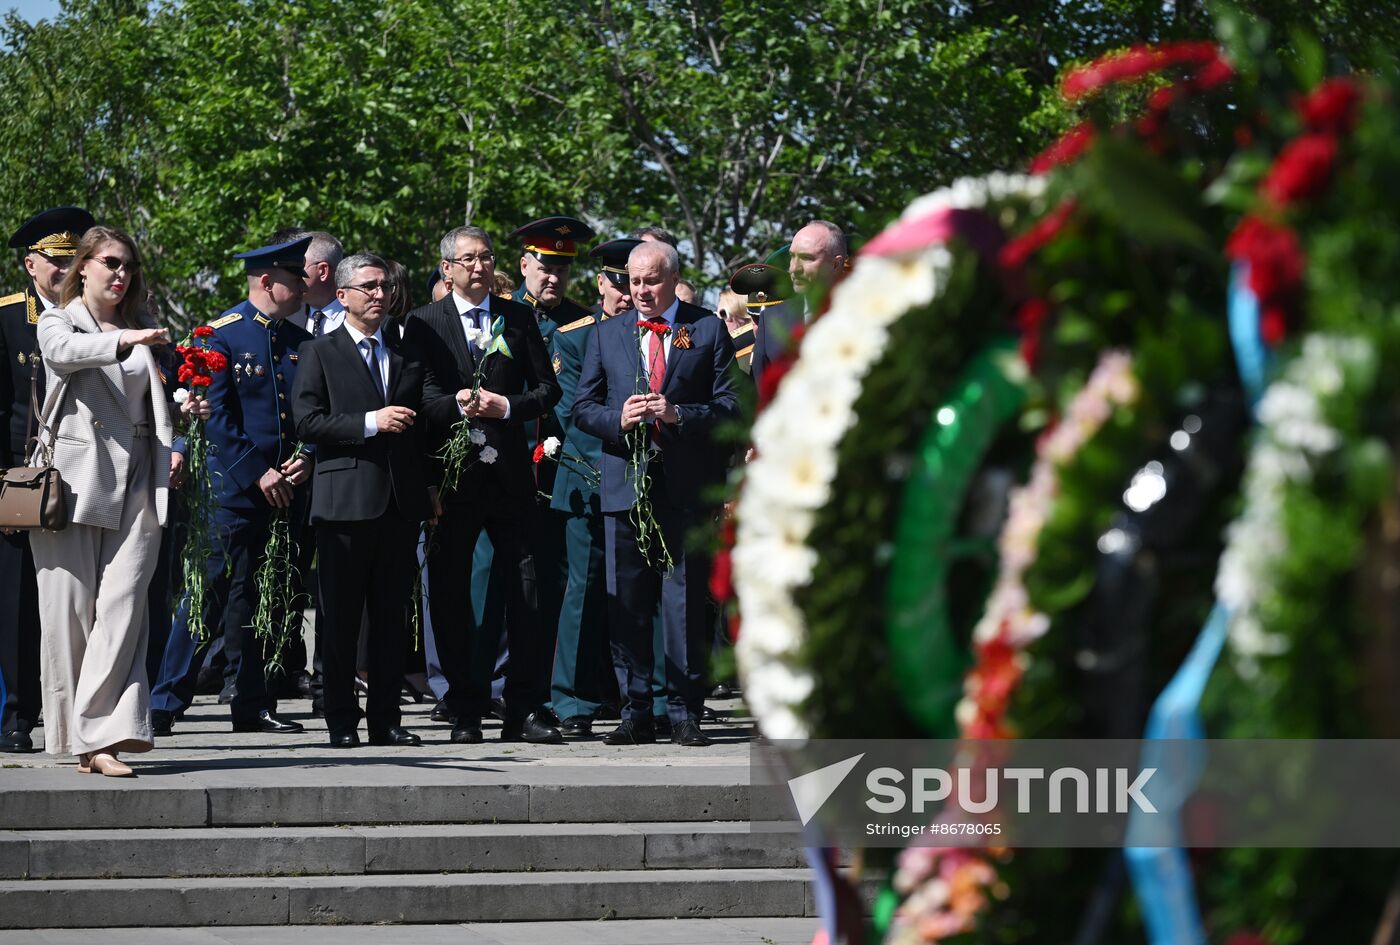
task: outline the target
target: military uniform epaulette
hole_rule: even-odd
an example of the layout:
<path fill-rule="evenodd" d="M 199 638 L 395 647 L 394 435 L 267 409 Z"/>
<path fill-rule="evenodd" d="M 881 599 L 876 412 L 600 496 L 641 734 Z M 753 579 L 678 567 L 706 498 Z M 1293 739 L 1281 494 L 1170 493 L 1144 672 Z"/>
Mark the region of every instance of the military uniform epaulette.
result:
<path fill-rule="evenodd" d="M 593 315 L 589 315 L 580 318 L 558 328 L 557 331 L 561 333 L 566 333 L 585 326 L 595 324 L 597 320 Z"/>
<path fill-rule="evenodd" d="M 242 313 L 236 312 L 232 312 L 221 317 L 210 323 L 210 327 L 217 329 L 236 322 L 243 318 Z"/>
<path fill-rule="evenodd" d="M 0 298 L 0 306 L 4 306 L 17 303 L 23 301 L 25 297 L 25 292 L 22 291 Z"/>

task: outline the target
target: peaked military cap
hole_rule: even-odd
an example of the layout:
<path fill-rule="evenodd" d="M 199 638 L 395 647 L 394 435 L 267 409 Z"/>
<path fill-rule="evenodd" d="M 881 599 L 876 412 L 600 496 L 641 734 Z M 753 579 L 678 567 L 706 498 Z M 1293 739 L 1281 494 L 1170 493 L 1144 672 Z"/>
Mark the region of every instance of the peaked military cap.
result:
<path fill-rule="evenodd" d="M 96 222 L 88 211 L 77 207 L 65 206 L 43 211 L 35 215 L 21 225 L 10 238 L 9 246 L 42 253 L 52 257 L 73 257 L 79 238 Z"/>
<path fill-rule="evenodd" d="M 313 238 L 309 235 L 299 239 L 263 247 L 235 254 L 233 258 L 245 261 L 245 271 L 250 273 L 264 270 L 282 268 L 300 272 L 304 272 L 306 251 Z"/>
<path fill-rule="evenodd" d="M 767 264 L 776 267 L 786 269 L 789 264 L 791 253 L 791 243 L 784 245 L 773 252 L 763 261 Z"/>
<path fill-rule="evenodd" d="M 571 264 L 578 254 L 578 243 L 592 238 L 595 232 L 586 224 L 576 219 L 562 216 L 552 216 L 531 222 L 510 233 L 511 238 L 520 237 L 526 251 L 532 253 L 543 262 L 561 264 Z"/>
<path fill-rule="evenodd" d="M 627 286 L 629 281 L 628 259 L 633 248 L 640 244 L 642 240 L 627 238 L 621 238 L 602 243 L 590 251 L 589 256 L 601 262 L 601 271 L 614 285 L 620 288 Z"/>
<path fill-rule="evenodd" d="M 753 263 L 741 267 L 733 273 L 728 287 L 736 293 L 747 297 L 749 308 L 761 308 L 781 302 L 793 295 L 793 287 L 787 272 L 767 263 Z"/>

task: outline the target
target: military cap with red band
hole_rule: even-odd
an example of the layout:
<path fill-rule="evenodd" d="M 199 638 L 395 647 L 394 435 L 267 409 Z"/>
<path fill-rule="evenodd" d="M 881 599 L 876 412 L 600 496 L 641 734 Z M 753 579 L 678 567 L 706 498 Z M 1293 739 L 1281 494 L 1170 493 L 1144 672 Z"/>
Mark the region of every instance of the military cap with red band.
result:
<path fill-rule="evenodd" d="M 561 216 L 552 216 L 531 222 L 510 233 L 511 238 L 519 237 L 526 252 L 533 253 L 541 262 L 570 265 L 578 255 L 578 244 L 592 238 L 595 234 L 591 227 L 577 219 Z"/>

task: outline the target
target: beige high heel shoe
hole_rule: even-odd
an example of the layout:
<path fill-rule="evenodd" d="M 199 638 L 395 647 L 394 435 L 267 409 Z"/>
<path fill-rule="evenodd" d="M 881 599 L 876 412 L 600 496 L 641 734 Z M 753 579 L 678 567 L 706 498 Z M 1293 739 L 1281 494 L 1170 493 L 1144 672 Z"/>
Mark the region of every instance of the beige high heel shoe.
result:
<path fill-rule="evenodd" d="M 130 777 L 134 775 L 133 769 L 117 759 L 113 753 L 104 751 L 94 753 L 90 760 L 90 768 L 105 776 L 110 777 Z"/>

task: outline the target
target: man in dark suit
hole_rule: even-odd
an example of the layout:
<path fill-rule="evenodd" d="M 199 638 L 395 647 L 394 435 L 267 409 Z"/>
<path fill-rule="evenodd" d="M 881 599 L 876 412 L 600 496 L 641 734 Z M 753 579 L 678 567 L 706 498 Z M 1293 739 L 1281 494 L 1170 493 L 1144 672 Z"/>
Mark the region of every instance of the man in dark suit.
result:
<path fill-rule="evenodd" d="M 490 665 L 492 650 L 473 646 L 478 627 L 473 614 L 471 571 L 474 550 L 483 529 L 490 539 L 505 588 L 505 626 L 510 655 L 503 692 L 506 708 L 501 740 L 558 743 L 563 737 L 545 716 L 552 646 L 541 622 L 534 562 L 527 544 L 535 513 L 535 482 L 527 434 L 560 398 L 560 390 L 531 308 L 494 296 L 494 253 L 489 236 L 477 227 L 459 227 L 444 236 L 442 250 L 453 291 L 441 300 L 409 313 L 405 336 L 427 351 L 440 389 L 457 393 L 427 407 L 434 453 L 464 416 L 481 440 L 459 482 L 442 496 L 444 512 L 431 537 L 428 554 L 428 606 L 438 661 L 448 685 L 444 706 L 454 719 L 453 742 L 481 742 L 481 719 L 490 707 Z M 491 341 L 498 325 L 501 346 Z"/>
<path fill-rule="evenodd" d="M 434 519 L 435 497 L 430 495 L 420 414 L 441 395 L 422 351 L 410 340 L 382 330 L 388 296 L 386 263 L 375 255 L 359 254 L 343 258 L 336 271 L 337 294 L 346 311 L 344 324 L 331 333 L 302 346 L 292 405 L 299 439 L 316 446 L 317 458 L 311 508 L 319 559 L 320 599 L 325 621 L 324 702 L 331 747 L 355 747 L 360 714 L 354 687 L 358 634 L 368 608 L 369 689 L 366 710 L 371 745 L 414 746 L 421 740 L 401 726 L 399 699 L 405 656 L 406 615 L 415 574 L 414 548 L 421 522 Z"/>
<path fill-rule="evenodd" d="M 792 336 L 797 327 L 810 321 L 814 308 L 844 270 L 848 251 L 844 232 L 835 224 L 822 220 L 813 220 L 796 233 L 789 248 L 788 269 L 795 295 L 786 301 L 769 309 L 759 320 L 752 360 L 752 376 L 761 386 L 763 373 L 788 350 Z"/>
<path fill-rule="evenodd" d="M 36 329 L 41 311 L 58 305 L 59 287 L 73 257 L 77 241 L 95 221 L 87 211 L 71 206 L 42 211 L 21 225 L 12 236 L 8 245 L 23 252 L 23 262 L 30 280 L 25 290 L 0 299 L 0 457 L 1 469 L 24 464 L 30 414 L 31 380 L 37 370 L 37 400 L 43 404 L 45 377 L 39 357 Z M 35 572 L 27 531 L 0 536 L 0 751 L 29 752 L 33 747 L 30 732 L 40 713 L 40 633 Z"/>
<path fill-rule="evenodd" d="M 651 620 L 659 596 L 663 613 L 667 701 L 673 742 L 698 748 L 710 742 L 700 730 L 711 630 L 707 617 L 708 552 L 688 541 L 690 531 L 713 514 L 705 492 L 723 478 L 727 453 L 713 441 L 715 427 L 738 414 L 733 346 L 723 321 L 709 311 L 678 301 L 679 259 L 673 247 L 647 241 L 632 249 L 627 266 L 634 309 L 598 325 L 589 339 L 573 415 L 578 428 L 603 440 L 601 509 L 605 516 L 605 549 L 614 646 L 627 668 L 627 703 L 620 726 L 605 739 L 610 744 L 636 744 L 656 740 L 651 719 L 651 679 L 655 658 Z M 645 494 L 661 531 L 644 553 L 631 515 L 637 500 L 639 466 L 651 483 Z M 669 568 L 657 555 L 662 540 L 672 559 Z M 665 330 L 643 329 L 639 319 Z"/>

